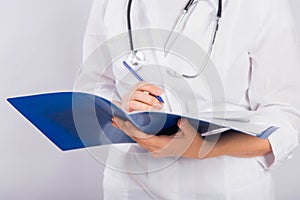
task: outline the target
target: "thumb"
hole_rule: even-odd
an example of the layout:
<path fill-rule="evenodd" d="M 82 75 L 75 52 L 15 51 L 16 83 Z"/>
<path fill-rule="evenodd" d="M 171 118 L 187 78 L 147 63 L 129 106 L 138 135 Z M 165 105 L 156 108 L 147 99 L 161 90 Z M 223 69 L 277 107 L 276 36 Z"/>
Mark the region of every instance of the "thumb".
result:
<path fill-rule="evenodd" d="M 178 126 L 181 130 L 182 131 L 185 133 L 194 133 L 198 132 L 196 130 L 189 122 L 186 118 L 181 118 L 183 119 L 178 120 Z"/>

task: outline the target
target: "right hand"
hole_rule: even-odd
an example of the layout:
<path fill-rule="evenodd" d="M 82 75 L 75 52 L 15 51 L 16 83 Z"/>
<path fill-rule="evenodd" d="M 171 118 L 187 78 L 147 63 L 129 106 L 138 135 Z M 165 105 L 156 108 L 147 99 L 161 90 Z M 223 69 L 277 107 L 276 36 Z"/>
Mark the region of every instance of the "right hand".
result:
<path fill-rule="evenodd" d="M 162 89 L 156 86 L 149 83 L 143 82 L 139 82 L 141 83 L 136 84 L 134 88 L 127 94 L 122 98 L 122 105 L 124 109 L 130 112 L 135 111 L 143 111 L 158 110 L 162 109 L 163 105 L 155 96 L 159 96 L 163 93 Z"/>

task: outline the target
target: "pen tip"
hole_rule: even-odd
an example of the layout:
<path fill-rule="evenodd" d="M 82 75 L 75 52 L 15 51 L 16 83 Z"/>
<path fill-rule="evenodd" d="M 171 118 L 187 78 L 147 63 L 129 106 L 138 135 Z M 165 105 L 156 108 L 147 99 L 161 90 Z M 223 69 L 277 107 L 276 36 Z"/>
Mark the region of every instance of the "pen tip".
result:
<path fill-rule="evenodd" d="M 157 96 L 157 99 L 162 103 L 164 103 L 163 99 L 159 96 Z"/>

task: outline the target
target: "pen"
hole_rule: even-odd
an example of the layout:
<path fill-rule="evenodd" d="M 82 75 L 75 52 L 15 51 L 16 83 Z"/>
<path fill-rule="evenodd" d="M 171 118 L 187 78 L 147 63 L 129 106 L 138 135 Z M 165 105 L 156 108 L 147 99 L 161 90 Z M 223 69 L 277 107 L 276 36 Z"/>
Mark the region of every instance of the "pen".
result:
<path fill-rule="evenodd" d="M 123 61 L 123 64 L 136 79 L 141 82 L 141 81 L 145 81 L 144 80 L 136 71 L 131 68 L 129 64 L 125 61 Z M 163 98 L 159 96 L 155 96 L 156 99 L 162 103 L 164 103 L 163 99 L 161 99 Z"/>

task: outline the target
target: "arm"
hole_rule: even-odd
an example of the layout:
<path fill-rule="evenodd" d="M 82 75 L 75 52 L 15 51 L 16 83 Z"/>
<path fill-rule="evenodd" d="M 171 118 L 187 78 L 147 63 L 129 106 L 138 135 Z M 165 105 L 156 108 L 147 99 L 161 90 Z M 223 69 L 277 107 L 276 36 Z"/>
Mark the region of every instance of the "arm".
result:
<path fill-rule="evenodd" d="M 251 77 L 248 92 L 248 96 L 250 108 L 258 113 L 251 118 L 251 122 L 276 126 L 280 128 L 269 137 L 268 140 L 262 140 L 253 137 L 240 134 L 231 133 L 223 135 L 213 150 L 206 156 L 211 157 L 222 155 L 240 156 L 245 157 L 249 156 L 254 157 L 258 156 L 258 161 L 268 169 L 276 167 L 290 156 L 295 148 L 299 143 L 300 119 L 300 81 L 299 77 L 300 71 L 300 54 L 295 25 L 291 10 L 291 6 L 288 0 L 276 0 L 271 2 L 270 10 L 264 12 L 266 15 L 259 34 L 249 51 L 249 55 L 252 62 L 251 69 Z"/>
<path fill-rule="evenodd" d="M 248 93 L 249 103 L 251 110 L 257 111 L 258 115 L 253 116 L 251 122 L 266 124 L 281 127 L 269 137 L 268 140 L 264 140 L 246 135 L 232 132 L 222 135 L 215 147 L 206 157 L 213 157 L 222 155 L 226 155 L 242 157 L 258 157 L 258 161 L 268 169 L 278 166 L 281 162 L 289 158 L 292 152 L 299 143 L 300 117 L 300 81 L 298 74 L 300 73 L 299 46 L 296 35 L 296 30 L 290 4 L 288 0 L 275 0 L 270 3 L 270 10 L 264 12 L 266 16 L 262 26 L 261 31 L 249 51 L 250 58 L 252 62 L 251 71 L 251 78 Z"/>
<path fill-rule="evenodd" d="M 205 157 L 206 158 L 207 158 L 226 155 L 230 156 L 243 157 L 250 157 L 263 156 L 268 154 L 272 152 L 271 146 L 268 140 L 263 139 L 256 137 L 244 134 L 242 134 L 231 131 L 231 132 L 226 133 L 221 135 L 217 143 L 214 147 Z"/>
<path fill-rule="evenodd" d="M 115 117 L 113 120 L 113 125 L 123 131 L 134 140 L 151 153 L 152 156 L 158 158 L 174 156 L 179 156 L 188 158 L 201 159 L 227 155 L 229 156 L 246 157 L 253 157 L 265 155 L 272 151 L 268 140 L 261 139 L 253 136 L 232 132 L 228 132 L 224 134 L 218 139 L 217 143 L 213 142 L 210 145 L 210 140 L 203 139 L 200 135 L 188 121 L 184 119 L 178 122 L 178 126 L 180 130 L 175 136 L 156 136 L 148 135 L 140 131 L 128 121 L 127 122 Z M 203 146 L 210 147 L 208 151 Z"/>
<path fill-rule="evenodd" d="M 268 139 L 272 149 L 272 154 L 267 156 L 258 158 L 258 161 L 268 169 L 276 167 L 285 160 L 289 158 L 293 151 L 299 143 L 300 119 L 300 81 L 299 77 L 300 69 L 300 59 L 299 42 L 298 44 L 296 29 L 290 3 L 288 0 L 276 0 L 271 2 L 270 10 L 262 27 L 261 31 L 249 52 L 252 62 L 250 83 L 248 93 L 250 108 L 261 114 L 253 116 L 251 122 L 266 124 L 281 127 L 271 135 Z"/>
<path fill-rule="evenodd" d="M 231 132 L 222 135 L 217 143 L 211 151 L 204 157 L 212 157 L 226 155 L 241 157 L 258 157 L 258 161 L 268 169 L 276 167 L 283 161 L 290 157 L 291 153 L 299 143 L 300 119 L 300 81 L 299 77 L 300 71 L 300 53 L 298 41 L 296 35 L 296 30 L 289 1 L 285 0 L 277 0 L 271 3 L 272 6 L 269 11 L 260 33 L 252 48 L 248 51 L 252 61 L 251 72 L 251 79 L 248 92 L 249 102 L 251 109 L 257 111 L 258 115 L 253 116 L 251 122 L 266 124 L 281 127 L 269 137 L 268 140 L 264 140 L 243 134 Z"/>
<path fill-rule="evenodd" d="M 251 72 L 251 79 L 248 92 L 249 103 L 250 109 L 256 111 L 260 115 L 255 115 L 251 120 L 251 122 L 271 125 L 281 127 L 270 136 L 268 140 L 263 140 L 253 137 L 235 133 L 224 134 L 217 143 L 210 153 L 205 156 L 200 156 L 201 158 L 225 155 L 244 157 L 253 157 L 262 156 L 267 154 L 273 156 L 272 162 L 267 162 L 261 157 L 257 158 L 267 168 L 276 166 L 281 162 L 289 157 L 299 142 L 300 118 L 300 80 L 298 76 L 300 73 L 299 49 L 297 43 L 295 31 L 289 1 L 285 0 L 276 0 L 272 3 L 272 8 L 268 11 L 266 19 L 254 44 L 248 51 L 252 61 Z M 179 135 L 173 137 L 157 136 L 145 138 L 146 136 L 134 129 L 130 123 L 121 121 L 116 119 L 118 127 L 135 139 L 138 143 L 156 156 L 160 157 L 171 156 L 181 156 L 191 158 L 198 158 L 199 149 L 203 146 L 203 139 L 196 133 L 193 138 L 186 137 L 195 131 L 190 128 L 185 129 L 182 126 Z M 178 152 L 174 153 L 176 149 L 170 144 L 175 144 L 182 149 Z"/>

